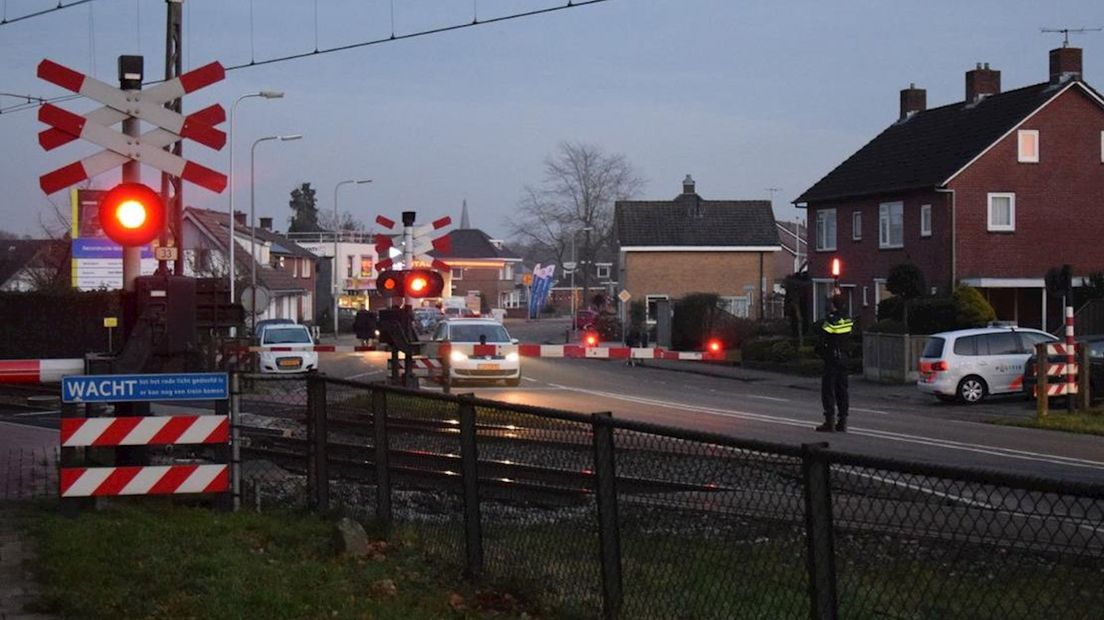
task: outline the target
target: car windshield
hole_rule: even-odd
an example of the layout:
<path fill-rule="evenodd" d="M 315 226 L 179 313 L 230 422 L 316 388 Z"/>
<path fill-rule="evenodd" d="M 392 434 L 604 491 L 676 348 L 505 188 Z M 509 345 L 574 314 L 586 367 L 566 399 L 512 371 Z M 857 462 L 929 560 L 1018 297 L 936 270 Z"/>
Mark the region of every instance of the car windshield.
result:
<path fill-rule="evenodd" d="M 507 343 L 511 341 L 508 334 L 503 325 L 487 323 L 488 324 L 462 324 L 452 325 L 450 331 L 450 341 L 455 342 L 480 342 L 482 336 L 486 336 L 486 343 Z"/>
<path fill-rule="evenodd" d="M 263 344 L 309 344 L 313 342 L 307 329 L 303 327 L 287 328 L 271 326 L 265 329 L 263 333 Z"/>

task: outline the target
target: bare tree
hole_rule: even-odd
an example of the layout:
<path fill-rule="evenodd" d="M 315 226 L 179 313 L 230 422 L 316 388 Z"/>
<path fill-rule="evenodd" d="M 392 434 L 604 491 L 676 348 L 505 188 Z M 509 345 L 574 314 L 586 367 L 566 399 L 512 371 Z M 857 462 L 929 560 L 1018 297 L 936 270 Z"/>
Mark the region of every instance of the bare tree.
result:
<path fill-rule="evenodd" d="M 335 230 L 353 232 L 366 232 L 366 227 L 364 223 L 358 219 L 354 217 L 352 213 L 347 211 L 340 213 L 340 219 L 335 222 L 335 214 L 331 211 L 320 211 L 318 217 L 318 225 L 322 230 L 331 231 Z"/>
<path fill-rule="evenodd" d="M 556 259 L 561 267 L 569 256 L 573 240 L 576 245 L 574 262 L 589 266 L 581 271 L 583 292 L 583 299 L 587 299 L 592 267 L 598 254 L 612 254 L 616 249 L 613 215 L 615 201 L 628 199 L 637 195 L 645 183 L 628 160 L 621 154 L 607 154 L 599 146 L 583 143 L 562 142 L 544 161 L 544 178 L 539 186 L 525 186 L 516 217 L 511 219 L 510 226 L 519 243 Z"/>

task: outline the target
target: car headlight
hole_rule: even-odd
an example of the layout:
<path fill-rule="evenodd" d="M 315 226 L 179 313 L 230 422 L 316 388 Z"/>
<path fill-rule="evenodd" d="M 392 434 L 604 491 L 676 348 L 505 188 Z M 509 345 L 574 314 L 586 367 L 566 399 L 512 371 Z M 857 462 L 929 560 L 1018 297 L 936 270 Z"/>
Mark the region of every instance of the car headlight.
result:
<path fill-rule="evenodd" d="M 456 362 L 463 362 L 469 360 L 468 355 L 460 351 L 452 351 L 450 354 L 451 361 Z"/>
<path fill-rule="evenodd" d="M 506 361 L 515 362 L 519 360 L 519 352 L 513 352 L 507 353 L 505 357 Z"/>

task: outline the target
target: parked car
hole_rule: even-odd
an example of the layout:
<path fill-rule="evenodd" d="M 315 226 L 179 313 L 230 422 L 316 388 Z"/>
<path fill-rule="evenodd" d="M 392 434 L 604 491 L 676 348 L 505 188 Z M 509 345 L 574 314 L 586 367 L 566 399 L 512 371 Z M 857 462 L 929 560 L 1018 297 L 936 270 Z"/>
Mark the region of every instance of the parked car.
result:
<path fill-rule="evenodd" d="M 416 331 L 420 334 L 432 333 L 438 323 L 445 318 L 445 314 L 439 309 L 435 307 L 427 307 L 423 308 L 417 308 L 414 310 L 415 324 Z"/>
<path fill-rule="evenodd" d="M 1090 397 L 1097 398 L 1104 396 L 1100 391 L 1104 386 L 1104 335 L 1077 340 L 1080 345 L 1089 347 L 1090 378 Z M 1024 367 L 1023 393 L 1029 398 L 1036 398 L 1035 392 L 1037 381 L 1037 372 L 1036 357 L 1033 353 L 1027 360 Z M 1064 364 L 1067 356 L 1049 356 L 1048 363 L 1053 364 Z M 1050 382 L 1064 381 L 1066 377 L 1051 377 Z"/>
<path fill-rule="evenodd" d="M 466 307 L 452 306 L 444 308 L 444 314 L 445 318 L 456 318 L 473 317 L 475 316 L 472 310 Z"/>
<path fill-rule="evenodd" d="M 500 355 L 470 355 L 464 352 L 453 350 L 449 358 L 449 375 L 448 380 L 450 385 L 460 381 L 494 381 L 503 380 L 508 386 L 516 386 L 520 384 L 521 375 L 519 354 L 515 351 Z M 505 327 L 493 319 L 471 318 L 441 320 L 433 334 L 433 341 L 447 341 L 454 344 L 517 344 L 517 340 L 511 338 Z"/>
<path fill-rule="evenodd" d="M 986 327 L 937 333 L 929 337 L 919 360 L 919 377 L 916 385 L 921 391 L 932 394 L 943 401 L 957 400 L 969 404 L 978 403 L 991 394 L 1019 393 L 1022 389 L 1024 365 L 1037 343 L 1058 341 L 1055 336 L 1038 330 L 1012 327 Z"/>
<path fill-rule="evenodd" d="M 312 350 L 306 350 L 315 344 L 310 332 L 306 326 L 294 324 L 290 325 L 279 324 L 267 326 L 261 333 L 258 342 L 262 350 L 259 354 L 259 365 L 261 373 L 299 373 L 317 369 L 318 365 L 318 354 Z M 271 349 L 281 347 L 294 347 L 301 350 L 280 351 Z"/>

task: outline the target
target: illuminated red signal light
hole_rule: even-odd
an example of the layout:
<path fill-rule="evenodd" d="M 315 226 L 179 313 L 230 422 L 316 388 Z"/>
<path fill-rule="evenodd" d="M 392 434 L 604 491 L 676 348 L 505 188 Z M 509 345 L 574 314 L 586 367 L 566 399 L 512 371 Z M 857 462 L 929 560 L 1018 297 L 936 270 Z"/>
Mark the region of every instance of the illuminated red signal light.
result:
<path fill-rule="evenodd" d="M 591 332 L 585 333 L 584 341 L 586 346 L 593 347 L 598 345 L 599 340 L 597 334 Z"/>
<path fill-rule="evenodd" d="M 707 350 L 712 353 L 720 353 L 723 349 L 723 343 L 719 339 L 713 338 L 715 339 L 710 339 L 707 343 Z"/>
<path fill-rule="evenodd" d="M 835 278 L 839 278 L 841 274 L 841 263 L 839 258 L 833 258 L 831 264 L 831 275 Z"/>
<path fill-rule="evenodd" d="M 427 288 L 428 284 L 427 280 L 421 276 L 416 276 L 409 279 L 407 286 L 408 293 L 415 296 L 421 293 Z"/>
<path fill-rule="evenodd" d="M 165 219 L 164 207 L 160 195 L 149 187 L 138 183 L 123 183 L 116 186 L 103 196 L 99 206 L 98 213 L 100 224 L 107 237 L 124 247 L 133 247 L 147 244 L 159 235 L 164 227 Z"/>

